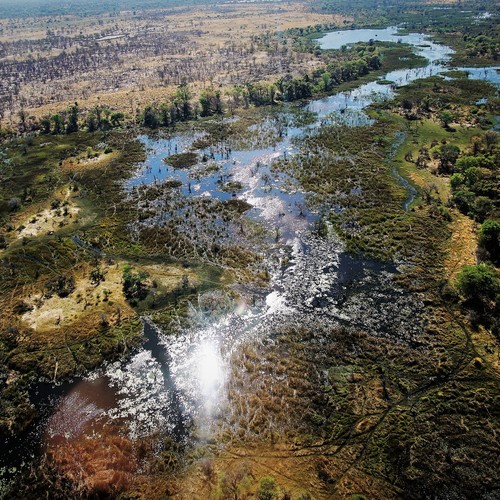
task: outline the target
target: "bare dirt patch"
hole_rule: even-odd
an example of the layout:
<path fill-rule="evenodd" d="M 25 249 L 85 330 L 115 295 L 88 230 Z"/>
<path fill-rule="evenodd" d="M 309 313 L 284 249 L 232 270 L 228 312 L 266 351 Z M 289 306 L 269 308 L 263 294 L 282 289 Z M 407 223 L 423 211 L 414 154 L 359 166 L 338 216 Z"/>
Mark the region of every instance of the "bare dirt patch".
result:
<path fill-rule="evenodd" d="M 42 332 L 55 329 L 62 330 L 65 326 L 69 326 L 85 317 L 92 319 L 97 323 L 101 321 L 116 322 L 119 313 L 121 316 L 132 314 L 132 310 L 125 300 L 122 290 L 122 267 L 118 264 L 103 268 L 104 280 L 96 285 L 91 282 L 91 266 L 83 265 L 75 274 L 75 290 L 65 298 L 55 294 L 47 298 L 45 291 L 39 291 L 28 296 L 24 301 L 33 309 L 23 314 L 22 319 L 25 324 L 37 332 Z"/>

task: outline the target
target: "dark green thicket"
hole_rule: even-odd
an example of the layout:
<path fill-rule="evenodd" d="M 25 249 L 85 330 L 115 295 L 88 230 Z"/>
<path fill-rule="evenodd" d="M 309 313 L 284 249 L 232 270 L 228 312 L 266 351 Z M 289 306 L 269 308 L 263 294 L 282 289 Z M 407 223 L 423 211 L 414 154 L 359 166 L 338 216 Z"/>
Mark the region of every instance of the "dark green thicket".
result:
<path fill-rule="evenodd" d="M 479 232 L 479 238 L 478 242 L 480 249 L 484 250 L 486 259 L 489 260 L 499 267 L 500 263 L 500 221 L 488 219 L 483 223 Z"/>

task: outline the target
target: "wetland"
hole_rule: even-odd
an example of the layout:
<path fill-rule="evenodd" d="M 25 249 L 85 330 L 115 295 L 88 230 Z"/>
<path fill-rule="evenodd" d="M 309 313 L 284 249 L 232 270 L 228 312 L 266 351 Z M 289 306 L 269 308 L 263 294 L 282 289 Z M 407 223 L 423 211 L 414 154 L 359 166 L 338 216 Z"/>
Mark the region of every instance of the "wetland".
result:
<path fill-rule="evenodd" d="M 4 217 L 2 260 L 4 310 L 15 319 L 2 321 L 3 384 L 2 435 L 6 437 L 2 483 L 7 498 L 31 498 L 51 484 L 57 498 L 254 498 L 492 498 L 498 491 L 495 451 L 498 422 L 491 418 L 498 389 L 498 333 L 484 322 L 474 323 L 458 299 L 447 266 L 456 225 L 470 220 L 448 201 L 448 177 L 443 177 L 440 145 L 457 144 L 465 157 L 471 148 L 493 161 L 498 155 L 497 140 L 481 138 L 498 110 L 494 107 L 499 81 L 498 67 L 449 67 L 454 50 L 422 33 L 403 34 L 393 28 L 332 31 L 317 41 L 325 53 L 362 42 L 392 50 L 408 43 L 416 58 L 349 84 L 349 88 L 305 100 L 239 108 L 233 112 L 184 121 L 168 129 L 123 129 L 14 139 L 2 147 L 3 175 L 18 186 L 11 194 L 24 208 Z M 438 111 L 448 97 L 454 115 L 444 127 Z M 471 243 L 460 256 L 460 263 L 475 264 Z M 28 181 L 15 171 L 20 163 L 33 165 Z M 418 153 L 427 157 L 424 169 L 412 164 Z M 497 199 L 486 216 L 493 219 L 498 215 Z"/>

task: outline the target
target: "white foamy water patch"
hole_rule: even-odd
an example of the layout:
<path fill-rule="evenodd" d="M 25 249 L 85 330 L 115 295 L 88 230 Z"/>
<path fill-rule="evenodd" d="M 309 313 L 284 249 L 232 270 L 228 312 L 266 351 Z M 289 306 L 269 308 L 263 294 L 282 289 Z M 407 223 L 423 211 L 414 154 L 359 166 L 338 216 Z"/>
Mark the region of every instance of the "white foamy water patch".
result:
<path fill-rule="evenodd" d="M 164 374 L 159 362 L 153 358 L 150 351 L 144 350 L 135 355 L 129 363 L 124 364 L 117 362 L 109 365 L 104 373 L 110 380 L 110 386 L 114 388 L 118 397 L 117 406 L 108 412 L 108 417 L 126 419 L 129 426 L 131 437 L 135 438 L 151 434 L 160 430 L 170 430 L 168 414 L 171 407 L 171 394 L 165 383 Z"/>
<path fill-rule="evenodd" d="M 266 331 L 266 326 L 274 321 L 273 317 L 289 315 L 294 312 L 286 303 L 285 297 L 275 290 L 267 295 L 262 306 L 253 308 L 243 306 L 238 302 L 234 311 L 209 324 L 203 324 L 203 314 L 192 310 L 191 315 L 201 326 L 187 330 L 176 336 L 160 335 L 160 347 L 165 351 L 165 359 L 168 359 L 169 390 L 160 393 L 167 398 L 176 395 L 176 403 L 181 405 L 183 415 L 195 424 L 199 436 L 205 438 L 212 434 L 218 418 L 222 416 L 227 403 L 226 390 L 230 369 L 231 358 L 243 342 L 257 338 Z M 138 374 L 134 379 L 139 381 L 142 375 Z M 130 366 L 131 370 L 138 368 Z"/>
<path fill-rule="evenodd" d="M 57 410 L 52 416 L 49 421 L 46 430 L 47 434 L 52 438 L 58 436 L 68 439 L 74 439 L 82 433 L 86 425 L 93 420 L 101 416 L 105 413 L 104 409 L 98 407 L 95 403 L 75 392 L 73 392 L 63 399 Z"/>
<path fill-rule="evenodd" d="M 225 385 L 227 380 L 228 366 L 228 346 L 223 344 L 213 328 L 209 328 L 192 335 L 191 338 L 185 337 L 165 347 L 171 357 L 170 370 L 172 383 L 187 415 L 196 423 L 197 427 L 204 435 L 208 435 L 211 423 L 225 404 Z"/>
<path fill-rule="evenodd" d="M 248 193 L 252 193 L 256 188 L 258 188 L 262 179 L 263 168 L 262 167 L 270 165 L 273 161 L 281 156 L 281 152 L 277 151 L 272 151 L 274 152 L 260 154 L 253 157 L 251 162 L 243 164 L 241 162 L 237 161 L 233 176 L 234 180 L 246 185 Z"/>
<path fill-rule="evenodd" d="M 274 228 L 278 231 L 277 237 L 279 238 L 282 234 L 288 235 L 292 235 L 296 233 L 307 229 L 310 223 L 306 217 L 299 217 L 293 213 L 293 206 L 285 201 L 278 195 L 254 196 L 250 190 L 241 195 L 244 200 L 258 210 L 259 216 L 261 220 Z"/>
<path fill-rule="evenodd" d="M 290 314 L 294 312 L 294 308 L 287 306 L 287 299 L 285 295 L 277 291 L 274 291 L 266 296 L 266 305 L 267 309 L 264 316 L 269 316 L 278 314 L 283 315 Z"/>

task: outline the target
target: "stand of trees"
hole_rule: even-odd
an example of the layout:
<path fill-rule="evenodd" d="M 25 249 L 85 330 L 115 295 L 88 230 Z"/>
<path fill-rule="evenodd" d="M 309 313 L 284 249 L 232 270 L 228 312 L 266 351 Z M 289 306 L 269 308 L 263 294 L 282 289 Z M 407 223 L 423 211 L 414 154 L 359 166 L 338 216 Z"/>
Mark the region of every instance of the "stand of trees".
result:
<path fill-rule="evenodd" d="M 499 218 L 500 208 L 499 204 L 500 194 L 500 172 L 498 167 L 500 159 L 500 154 L 498 146 L 498 134 L 493 131 L 488 131 L 481 137 L 472 138 L 471 153 L 460 157 L 453 151 L 451 156 L 446 153 L 446 172 L 452 174 L 450 181 L 452 192 L 452 201 L 461 212 L 472 217 L 481 223 L 488 218 Z M 444 162 L 445 158 L 441 156 L 440 163 Z M 442 151 L 444 144 L 440 150 Z"/>
<path fill-rule="evenodd" d="M 137 124 L 151 129 L 173 126 L 178 122 L 221 114 L 226 110 L 233 112 L 238 107 L 272 105 L 278 102 L 291 102 L 309 98 L 314 95 L 331 92 L 334 88 L 342 83 L 356 79 L 380 68 L 382 63 L 379 51 L 373 44 L 358 44 L 348 58 L 331 62 L 301 78 L 288 75 L 273 82 L 251 82 L 241 85 L 236 85 L 228 89 L 223 97 L 222 89 L 212 86 L 202 91 L 197 101 L 194 99 L 187 83 L 181 83 L 172 99 L 157 103 L 148 104 L 135 119 Z M 25 112 L 19 113 L 19 132 L 38 131 L 43 134 L 69 134 L 84 129 L 90 132 L 109 129 L 121 126 L 126 118 L 125 113 L 100 104 L 89 110 L 83 111 L 76 102 L 65 111 L 46 116 L 38 121 L 27 121 Z"/>

